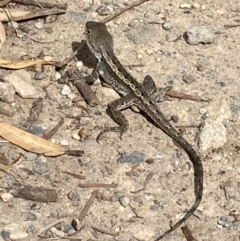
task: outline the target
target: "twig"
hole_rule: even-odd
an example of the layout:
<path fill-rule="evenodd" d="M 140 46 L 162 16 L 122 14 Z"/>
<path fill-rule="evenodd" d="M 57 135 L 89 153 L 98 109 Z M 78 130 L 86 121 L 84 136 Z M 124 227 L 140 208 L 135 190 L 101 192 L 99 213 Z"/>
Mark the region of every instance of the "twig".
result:
<path fill-rule="evenodd" d="M 104 18 L 102 22 L 106 23 L 119 16 L 125 12 L 129 10 L 133 9 L 133 8 L 138 6 L 145 2 L 149 1 L 151 0 L 141 0 L 139 1 L 134 3 L 126 7 L 121 9 L 120 11 L 116 13 L 111 16 L 105 18 L 105 20 Z"/>
<path fill-rule="evenodd" d="M 108 230 L 98 227 L 94 225 L 91 225 L 91 228 L 99 232 L 107 234 L 113 236 L 117 236 L 120 234 L 109 230 Z"/>
<path fill-rule="evenodd" d="M 64 119 L 62 118 L 53 129 L 52 129 L 43 136 L 44 139 L 49 140 L 53 137 L 60 128 L 64 123 Z"/>
<path fill-rule="evenodd" d="M 166 90 L 166 95 L 167 95 L 174 98 L 182 99 L 186 99 L 195 101 L 210 102 L 210 100 L 203 99 L 200 97 L 193 95 L 184 94 L 184 93 L 177 91 L 172 90 L 168 90 L 167 92 Z"/>
<path fill-rule="evenodd" d="M 188 241 L 196 241 L 196 240 L 193 236 L 191 231 L 190 230 L 187 226 L 185 226 L 181 227 L 181 228 L 184 235 L 187 240 Z"/>
<path fill-rule="evenodd" d="M 86 179 L 86 176 L 81 175 L 74 173 L 66 171 L 63 171 L 63 173 L 67 174 L 74 177 L 78 179 L 82 179 L 82 180 Z"/>
<path fill-rule="evenodd" d="M 70 70 L 67 71 L 68 77 L 69 75 L 70 80 L 76 87 L 86 101 L 90 106 L 95 106 L 100 104 L 99 100 L 96 96 L 92 89 L 91 88 L 86 82 L 82 76 L 82 79 L 78 76 L 77 75 L 75 72 L 70 69 Z"/>
<path fill-rule="evenodd" d="M 225 25 L 223 26 L 227 29 L 235 27 L 239 27 L 240 25 L 240 24 L 236 24 L 238 25 Z"/>
<path fill-rule="evenodd" d="M 93 188 L 91 187 L 97 188 L 95 187 L 100 188 L 117 188 L 118 184 L 112 183 L 113 184 L 98 183 L 81 183 L 77 186 L 84 188 Z"/>
<path fill-rule="evenodd" d="M 96 198 L 98 191 L 99 190 L 94 190 L 92 193 L 92 194 L 82 210 L 78 218 L 80 222 L 81 221 L 84 219 L 88 212 L 90 208 L 90 207 L 93 203 L 95 198 Z"/>

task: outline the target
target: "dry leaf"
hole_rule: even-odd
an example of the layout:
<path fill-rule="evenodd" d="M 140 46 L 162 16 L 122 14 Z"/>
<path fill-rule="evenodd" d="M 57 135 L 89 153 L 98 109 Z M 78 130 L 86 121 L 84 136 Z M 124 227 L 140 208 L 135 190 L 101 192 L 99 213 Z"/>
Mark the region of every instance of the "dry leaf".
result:
<path fill-rule="evenodd" d="M 19 69 L 26 68 L 31 66 L 35 66 L 35 70 L 38 72 L 42 70 L 42 65 L 51 65 L 60 66 L 60 62 L 54 61 L 45 61 L 41 59 L 29 60 L 16 61 L 8 60 L 5 59 L 0 57 L 0 67 L 10 69 Z"/>
<path fill-rule="evenodd" d="M 6 39 L 6 33 L 2 23 L 0 21 L 0 50 L 1 50 L 4 43 Z"/>
<path fill-rule="evenodd" d="M 12 143 L 23 148 L 23 149 L 40 154 L 44 154 L 46 156 L 56 156 L 61 155 L 65 153 L 65 148 L 64 148 L 60 145 L 58 145 L 42 138 L 22 130 L 10 125 L 10 124 L 4 122 L 0 122 L 0 136 Z"/>
<path fill-rule="evenodd" d="M 0 8 L 0 21 L 4 22 L 9 21 L 11 15 L 11 20 L 16 21 L 24 20 L 33 18 L 37 18 L 50 15 L 57 14 L 65 13 L 66 11 L 67 10 L 54 8 L 48 9 L 36 9 L 31 11 L 27 11 L 19 9 L 14 9 Z"/>

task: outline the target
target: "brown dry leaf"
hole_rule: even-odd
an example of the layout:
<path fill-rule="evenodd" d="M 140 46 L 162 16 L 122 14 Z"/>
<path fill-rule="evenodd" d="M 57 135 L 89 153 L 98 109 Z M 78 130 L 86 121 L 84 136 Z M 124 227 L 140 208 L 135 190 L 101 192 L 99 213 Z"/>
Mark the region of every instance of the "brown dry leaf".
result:
<path fill-rule="evenodd" d="M 19 9 L 11 9 L 10 13 L 11 12 L 10 14 L 8 9 L 1 8 L 0 11 L 0 21 L 9 21 L 9 17 L 8 17 L 9 15 L 13 17 L 14 18 L 22 17 L 31 13 L 31 11 L 27 11 Z"/>
<path fill-rule="evenodd" d="M 1 50 L 4 43 L 6 39 L 6 33 L 2 23 L 0 21 L 0 50 Z"/>
<path fill-rule="evenodd" d="M 14 61 L 5 59 L 0 57 L 0 67 L 10 69 L 20 69 L 29 67 L 33 66 L 35 67 L 35 71 L 41 71 L 42 67 L 42 65 L 51 65 L 60 66 L 60 62 L 54 61 L 45 61 L 41 59 L 30 60 Z"/>
<path fill-rule="evenodd" d="M 12 143 L 23 148 L 23 149 L 40 154 L 44 154 L 46 156 L 56 156 L 61 155 L 65 153 L 65 149 L 61 146 L 44 139 L 22 130 L 10 125 L 10 124 L 4 122 L 0 122 L 0 136 Z"/>
<path fill-rule="evenodd" d="M 61 14 L 66 12 L 66 10 L 62 9 L 53 8 L 49 9 L 36 9 L 31 11 L 27 11 L 19 9 L 14 9 L 0 8 L 0 21 L 4 22 L 9 21 L 10 17 L 12 21 L 17 21 L 35 18 L 56 14 Z"/>

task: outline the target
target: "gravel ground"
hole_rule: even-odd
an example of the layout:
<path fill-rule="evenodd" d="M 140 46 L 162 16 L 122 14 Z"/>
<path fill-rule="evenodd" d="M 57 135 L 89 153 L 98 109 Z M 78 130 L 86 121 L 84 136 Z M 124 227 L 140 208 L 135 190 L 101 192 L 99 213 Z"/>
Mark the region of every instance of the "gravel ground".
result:
<path fill-rule="evenodd" d="M 1 141 L 1 150 L 10 162 L 17 161 L 0 174 L 1 182 L 0 197 L 0 240 L 27 240 L 29 235 L 31 240 L 96 240 L 153 241 L 181 218 L 194 202 L 193 177 L 192 165 L 186 153 L 175 145 L 173 141 L 141 114 L 129 109 L 123 111 L 129 122 L 131 129 L 120 138 L 118 133 L 109 133 L 97 144 L 96 139 L 102 127 L 116 125 L 106 113 L 107 104 L 120 96 L 111 89 L 101 85 L 99 80 L 91 87 L 101 103 L 93 108 L 84 102 L 74 85 L 60 84 L 57 80 L 61 74 L 54 66 L 46 65 L 42 73 L 36 74 L 33 69 L 15 70 L 0 69 L 0 75 L 3 80 L 4 88 L 8 88 L 8 103 L 1 102 L 1 106 L 14 115 L 10 117 L 1 114 L 1 120 L 22 129 L 27 129 L 36 135 L 42 136 L 57 125 L 63 117 L 64 123 L 51 140 L 70 149 L 83 150 L 84 154 L 80 157 L 64 155 L 56 157 L 48 157 L 25 151 L 15 145 Z M 225 27 L 240 24 L 240 6 L 238 1 L 179 1 L 153 0 L 128 11 L 106 24 L 113 37 L 115 54 L 126 68 L 139 82 L 143 81 L 145 75 L 152 75 L 158 88 L 170 86 L 175 90 L 210 101 L 196 101 L 172 98 L 159 104 L 160 108 L 173 125 L 182 130 L 184 136 L 194 147 L 200 155 L 204 168 L 204 197 L 198 209 L 185 223 L 195 240 L 202 241 L 239 240 L 240 221 L 239 217 L 240 185 L 239 130 L 240 110 L 239 79 L 240 27 Z M 13 60 L 18 60 L 24 56 L 35 59 L 42 50 L 46 59 L 60 61 L 71 55 L 73 45 L 84 40 L 84 23 L 89 20 L 100 21 L 134 1 L 93 1 L 74 1 L 69 1 L 66 13 L 59 16 L 56 21 L 50 22 L 45 19 L 29 20 L 18 24 L 29 28 L 28 38 L 23 40 L 14 35 L 8 36 L 1 52 L 2 57 Z M 33 189 L 32 199 L 20 196 L 19 191 L 22 186 L 29 191 L 28 186 L 50 189 L 53 202 L 43 202 L 36 197 L 40 189 Z M 39 117 L 26 126 L 33 103 L 39 97 L 43 97 L 42 108 Z M 182 241 L 187 240 L 180 228 L 168 235 L 164 240 Z M 80 214 L 92 194 L 97 196 L 83 220 L 78 220 Z M 85 188 L 79 187 L 79 183 L 119 184 L 113 187 Z M 81 62 L 74 58 L 65 69 L 76 67 L 85 73 L 91 73 L 90 69 L 81 66 Z M 81 180 L 66 173 L 65 171 L 85 176 L 86 180 Z M 69 236 L 75 232 L 75 227 L 83 229 L 76 234 Z M 0 169 L 7 168 L 2 163 Z M 38 231 L 41 236 L 34 236 Z M 9 5 L 16 8 L 20 5 Z M 8 87 L 5 82 L 11 82 Z"/>

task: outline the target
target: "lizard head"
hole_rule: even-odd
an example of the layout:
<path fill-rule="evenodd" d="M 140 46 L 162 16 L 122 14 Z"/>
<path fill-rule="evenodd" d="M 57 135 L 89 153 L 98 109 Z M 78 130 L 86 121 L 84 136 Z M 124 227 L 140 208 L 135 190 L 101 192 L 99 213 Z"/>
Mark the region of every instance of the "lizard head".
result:
<path fill-rule="evenodd" d="M 86 41 L 89 48 L 91 52 L 100 56 L 101 56 L 101 48 L 102 48 L 108 52 L 110 51 L 111 53 L 113 50 L 113 39 L 110 33 L 109 33 L 105 24 L 101 22 L 87 21 L 85 27 L 85 31 Z"/>

